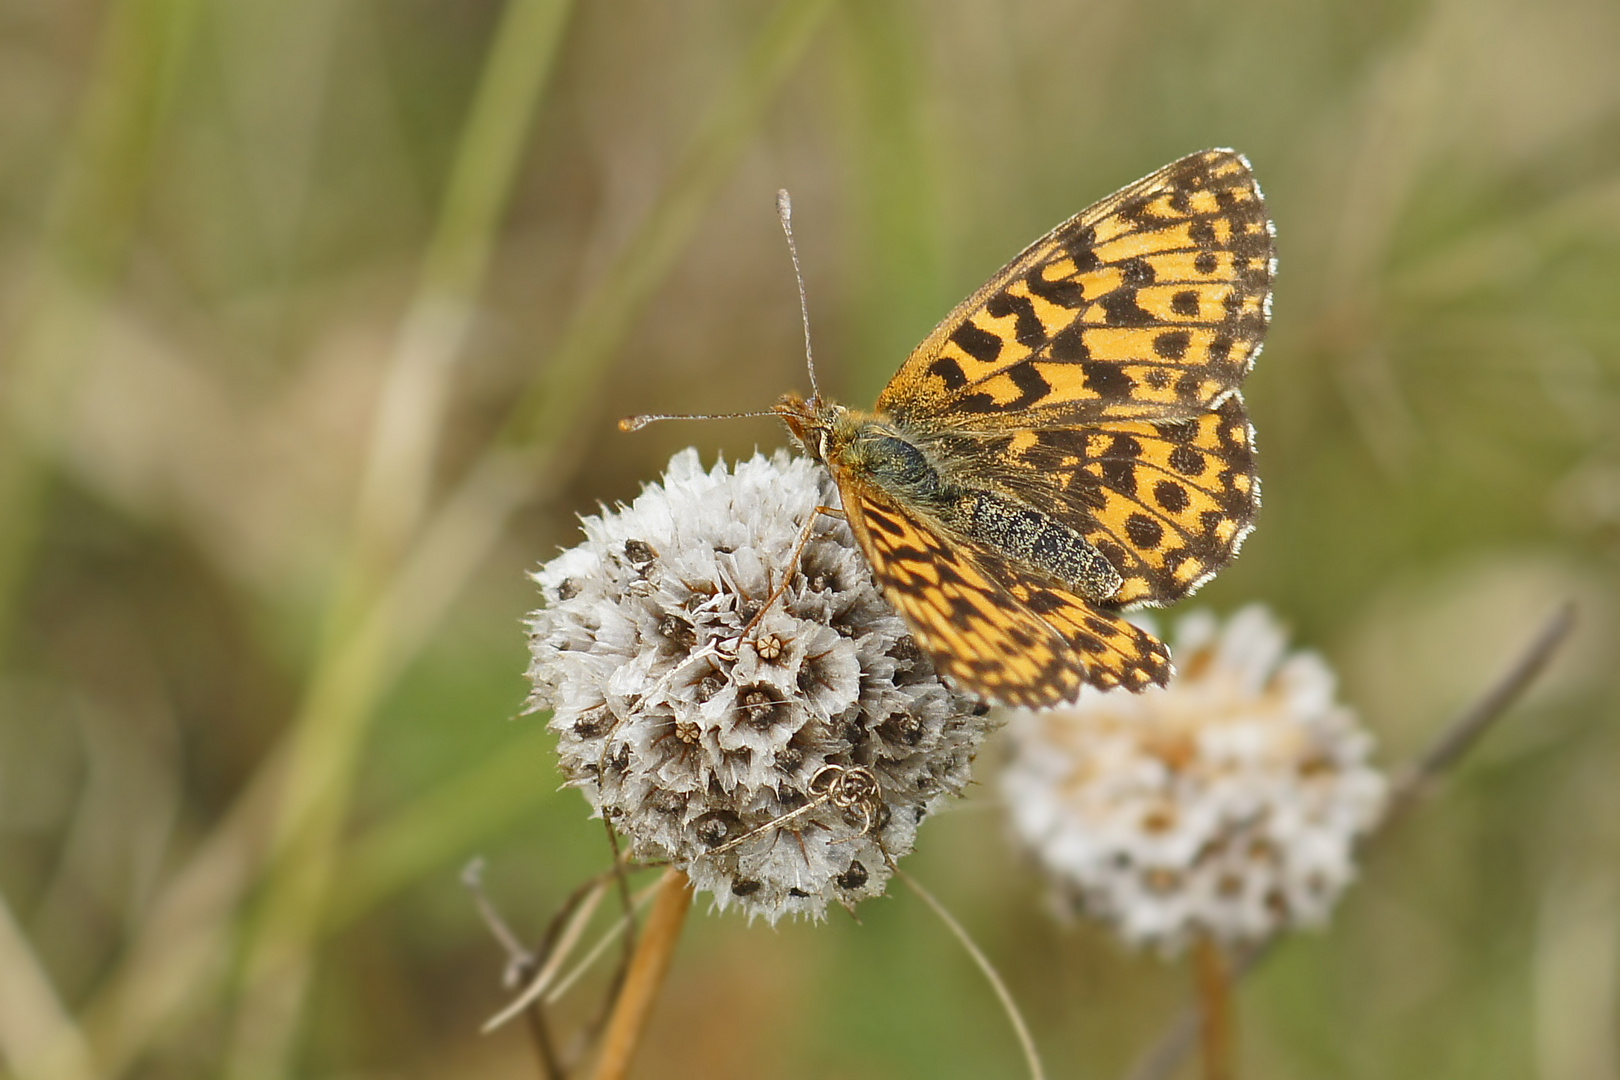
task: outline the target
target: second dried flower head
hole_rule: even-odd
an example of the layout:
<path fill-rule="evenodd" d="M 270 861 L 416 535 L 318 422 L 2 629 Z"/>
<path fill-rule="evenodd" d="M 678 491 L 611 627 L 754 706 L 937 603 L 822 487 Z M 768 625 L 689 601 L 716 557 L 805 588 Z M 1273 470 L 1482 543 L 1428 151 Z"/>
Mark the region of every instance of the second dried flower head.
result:
<path fill-rule="evenodd" d="M 1016 754 L 1002 781 L 1016 833 L 1037 855 L 1061 896 L 1083 911 L 1111 922 L 1128 940 L 1174 951 L 1199 934 L 1227 943 L 1258 940 L 1287 927 L 1321 923 L 1354 874 L 1354 845 L 1380 818 L 1387 784 L 1368 761 L 1372 743 L 1351 710 L 1336 702 L 1333 672 L 1315 653 L 1288 653 L 1285 636 L 1264 609 L 1251 605 L 1221 625 L 1207 612 L 1183 617 L 1174 639 L 1178 674 L 1167 687 L 1135 695 L 1113 692 L 1086 696 L 1073 708 L 1013 715 L 1010 729 Z"/>

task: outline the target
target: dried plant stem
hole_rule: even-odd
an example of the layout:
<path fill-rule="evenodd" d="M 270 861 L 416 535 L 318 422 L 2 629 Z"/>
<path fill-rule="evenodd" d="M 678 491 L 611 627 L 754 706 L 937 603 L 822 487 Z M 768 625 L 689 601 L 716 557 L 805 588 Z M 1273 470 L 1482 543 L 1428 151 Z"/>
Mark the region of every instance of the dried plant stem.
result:
<path fill-rule="evenodd" d="M 666 870 L 659 883 L 659 891 L 633 957 L 617 1002 L 608 1022 L 594 1080 L 620 1080 L 626 1075 L 667 972 L 692 902 L 693 890 L 685 874 L 677 870 Z"/>
<path fill-rule="evenodd" d="M 577 902 L 563 912 L 567 921 L 553 927 L 554 936 L 547 946 L 543 965 L 516 999 L 483 1025 L 482 1031 L 487 1034 L 501 1026 L 539 1000 L 550 986 L 568 960 L 588 925 L 606 891 L 608 884 L 606 880 L 599 879 L 591 883 L 582 894 L 577 894 Z"/>
<path fill-rule="evenodd" d="M 1198 995 L 1202 1006 L 1202 1022 L 1200 1028 L 1203 1076 L 1205 1080 L 1234 1080 L 1234 1032 L 1232 1014 L 1232 984 L 1227 955 L 1221 944 L 1207 935 L 1200 935 L 1194 943 L 1192 958 Z"/>
<path fill-rule="evenodd" d="M 1390 799 L 1380 829 L 1412 807 L 1427 792 L 1432 782 L 1464 756 L 1519 697 L 1545 668 L 1574 627 L 1576 605 L 1567 601 L 1548 620 L 1516 662 L 1498 682 L 1471 707 L 1446 726 L 1425 750 L 1396 775 L 1392 783 Z"/>
<path fill-rule="evenodd" d="M 535 1004 L 554 1005 L 613 942 L 623 936 L 633 944 L 638 938 L 635 915 L 659 890 L 662 879 L 635 895 L 624 897 L 623 913 L 567 974 L 558 974 L 574 951 L 582 931 L 615 875 L 595 878 L 578 890 L 559 913 L 537 958 L 544 962 L 544 968 L 530 978 L 520 995 L 484 1024 L 481 1030 L 486 1034 L 502 1026 L 521 1011 Z M 627 968 L 632 956 L 627 956 L 624 963 Z"/>
<path fill-rule="evenodd" d="M 1044 1080 L 1044 1071 L 1032 1035 L 1011 993 L 992 964 L 960 924 L 938 900 L 913 877 L 891 863 L 894 874 L 908 885 L 949 929 L 982 972 L 998 997 L 1019 1041 L 1032 1080 Z"/>
<path fill-rule="evenodd" d="M 545 990 L 541 1002 L 546 1005 L 555 1005 L 571 988 L 602 956 L 613 942 L 622 938 L 630 948 L 620 965 L 626 972 L 633 955 L 634 944 L 639 940 L 639 931 L 635 924 L 635 914 L 652 898 L 657 887 L 657 883 L 631 899 L 630 909 L 611 925 L 581 958 L 573 969 L 561 975 Z"/>
<path fill-rule="evenodd" d="M 1574 626 L 1574 603 L 1567 602 L 1555 612 L 1498 681 L 1469 708 L 1444 727 L 1427 748 L 1395 776 L 1385 812 L 1372 837 L 1382 835 L 1392 823 L 1404 815 L 1445 771 L 1453 767 L 1515 702 L 1545 668 Z M 1199 1011 L 1187 1009 L 1173 1021 L 1125 1077 L 1129 1080 L 1164 1080 L 1173 1073 L 1190 1051 L 1200 1029 Z M 1231 964 L 1230 985 L 1235 985 L 1271 953 L 1275 941 L 1267 941 L 1241 950 Z"/>

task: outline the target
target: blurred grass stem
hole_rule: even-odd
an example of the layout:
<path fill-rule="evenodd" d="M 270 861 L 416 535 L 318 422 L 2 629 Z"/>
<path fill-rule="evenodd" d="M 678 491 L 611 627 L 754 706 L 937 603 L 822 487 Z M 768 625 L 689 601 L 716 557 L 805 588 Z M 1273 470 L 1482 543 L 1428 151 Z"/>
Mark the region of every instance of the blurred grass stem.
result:
<path fill-rule="evenodd" d="M 401 669 L 399 627 L 427 627 L 409 616 L 409 605 L 420 601 L 397 588 L 406 573 L 389 582 L 419 525 L 449 398 L 449 379 L 463 346 L 517 168 L 571 8 L 570 0 L 514 0 L 505 9 L 462 134 L 445 199 L 388 370 L 362 480 L 350 551 L 328 618 L 325 641 L 303 706 L 294 721 L 290 769 L 273 826 L 270 870 L 263 906 L 249 929 L 240 976 L 245 989 L 227 1057 L 227 1076 L 280 1077 L 288 1065 L 364 735 L 378 702 Z"/>
<path fill-rule="evenodd" d="M 166 133 L 177 77 L 191 55 L 201 0 L 122 0 L 111 5 L 69 149 L 59 168 L 38 247 L 19 308 L 23 318 L 9 345 L 0 353 L 0 481 L 0 661 L 9 655 L 24 583 L 32 564 L 72 391 L 88 352 L 94 347 L 106 301 L 124 267 L 133 240 L 157 148 Z"/>
<path fill-rule="evenodd" d="M 607 355 L 697 226 L 698 215 L 757 125 L 774 91 L 803 50 L 827 0 L 791 0 L 778 10 L 692 144 L 663 200 L 574 321 L 550 367 L 533 425 L 513 423 L 525 436 L 490 448 L 415 536 L 431 476 L 433 451 L 446 402 L 448 373 L 468 315 L 444 302 L 467 304 L 481 277 L 517 156 L 500 119 L 480 119 L 486 109 L 524 128 L 532 110 L 503 100 L 525 88 L 537 94 L 543 82 L 514 75 L 505 39 L 543 28 L 558 33 L 564 20 L 535 13 L 540 0 L 518 0 L 507 10 L 461 151 L 487 160 L 458 165 L 440 228 L 420 304 L 408 316 L 371 451 L 350 564 L 328 623 L 326 642 L 297 720 L 285 803 L 278 810 L 271 881 L 241 969 L 245 995 L 230 1053 L 231 1076 L 273 1077 L 285 1074 L 365 730 L 376 705 L 500 536 L 508 519 L 544 476 L 548 460 L 605 376 Z M 522 41 L 521 48 L 555 47 L 555 38 Z M 388 459 L 396 453 L 413 463 L 410 476 Z"/>
<path fill-rule="evenodd" d="M 581 403 L 591 401 L 611 370 L 604 357 L 616 348 L 633 323 L 633 316 L 651 296 L 696 231 L 706 205 L 758 127 L 776 91 L 795 67 L 832 5 L 829 0 L 783 0 L 762 29 L 733 79 L 721 92 L 677 162 L 658 200 L 578 311 L 548 359 L 546 369 L 507 419 L 501 441 L 517 446 L 541 443 L 554 448 L 579 425 Z"/>
<path fill-rule="evenodd" d="M 87 1041 L 59 1000 L 51 981 L 4 898 L 0 895 L 0 1005 L 0 1057 L 7 1065 L 6 1075 L 19 1080 L 93 1080 L 97 1075 Z"/>

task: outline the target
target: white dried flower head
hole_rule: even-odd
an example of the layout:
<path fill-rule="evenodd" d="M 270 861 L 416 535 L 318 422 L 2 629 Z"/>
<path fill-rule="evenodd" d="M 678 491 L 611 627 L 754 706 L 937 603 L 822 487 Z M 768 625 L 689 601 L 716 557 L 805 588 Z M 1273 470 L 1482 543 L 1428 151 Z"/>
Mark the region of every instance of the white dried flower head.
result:
<path fill-rule="evenodd" d="M 550 561 L 535 576 L 547 603 L 530 616 L 530 711 L 551 707 L 563 772 L 628 841 L 634 858 L 673 863 L 724 907 L 733 903 L 773 921 L 788 912 L 820 917 L 830 901 L 847 905 L 882 892 L 890 873 L 886 857 L 909 853 L 923 814 L 968 783 L 973 755 L 989 726 L 982 707 L 944 684 L 877 589 L 845 523 L 822 514 L 797 561 L 793 551 L 811 514 L 835 494 L 823 470 L 810 461 L 780 455 L 704 470 L 694 449 L 676 454 L 660 484 L 649 485 L 633 503 L 583 520 L 586 542 Z"/>
<path fill-rule="evenodd" d="M 1086 694 L 1075 707 L 1010 716 L 1015 758 L 1003 776 L 1015 831 L 1038 857 L 1066 903 L 1112 923 L 1127 940 L 1173 952 L 1201 933 L 1227 944 L 1258 940 L 1290 926 L 1320 924 L 1353 876 L 1354 842 L 1377 822 L 1385 799 L 1386 780 L 1367 760 L 1372 744 L 1351 710 L 1335 702 L 1334 674 L 1318 655 L 1287 651 L 1286 637 L 1264 608 L 1250 605 L 1221 625 L 1206 611 L 1182 619 L 1173 641 L 1178 673 L 1165 689 Z"/>

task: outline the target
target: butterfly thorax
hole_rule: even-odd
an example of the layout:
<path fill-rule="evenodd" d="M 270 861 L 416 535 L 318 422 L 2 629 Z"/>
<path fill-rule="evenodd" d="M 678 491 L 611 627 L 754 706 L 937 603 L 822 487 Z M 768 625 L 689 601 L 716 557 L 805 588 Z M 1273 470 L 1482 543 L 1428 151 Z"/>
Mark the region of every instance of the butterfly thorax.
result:
<path fill-rule="evenodd" d="M 807 401 L 792 393 L 783 397 L 775 409 L 805 452 L 829 467 L 844 499 L 846 513 L 860 511 L 850 506 L 852 493 L 875 491 L 959 543 L 991 548 L 1096 601 L 1106 601 L 1118 591 L 1122 578 L 1116 569 L 1075 527 L 1004 492 L 991 490 L 953 475 L 949 461 L 926 449 L 929 443 L 886 414 L 860 412 L 816 397 Z"/>
<path fill-rule="evenodd" d="M 879 413 L 864 413 L 817 397 L 807 401 L 794 394 L 785 395 L 775 408 L 804 452 L 826 465 L 840 484 L 852 481 L 876 486 L 903 502 L 937 512 L 948 508 L 967 492 L 959 485 L 950 483 L 907 430 L 891 418 Z"/>

